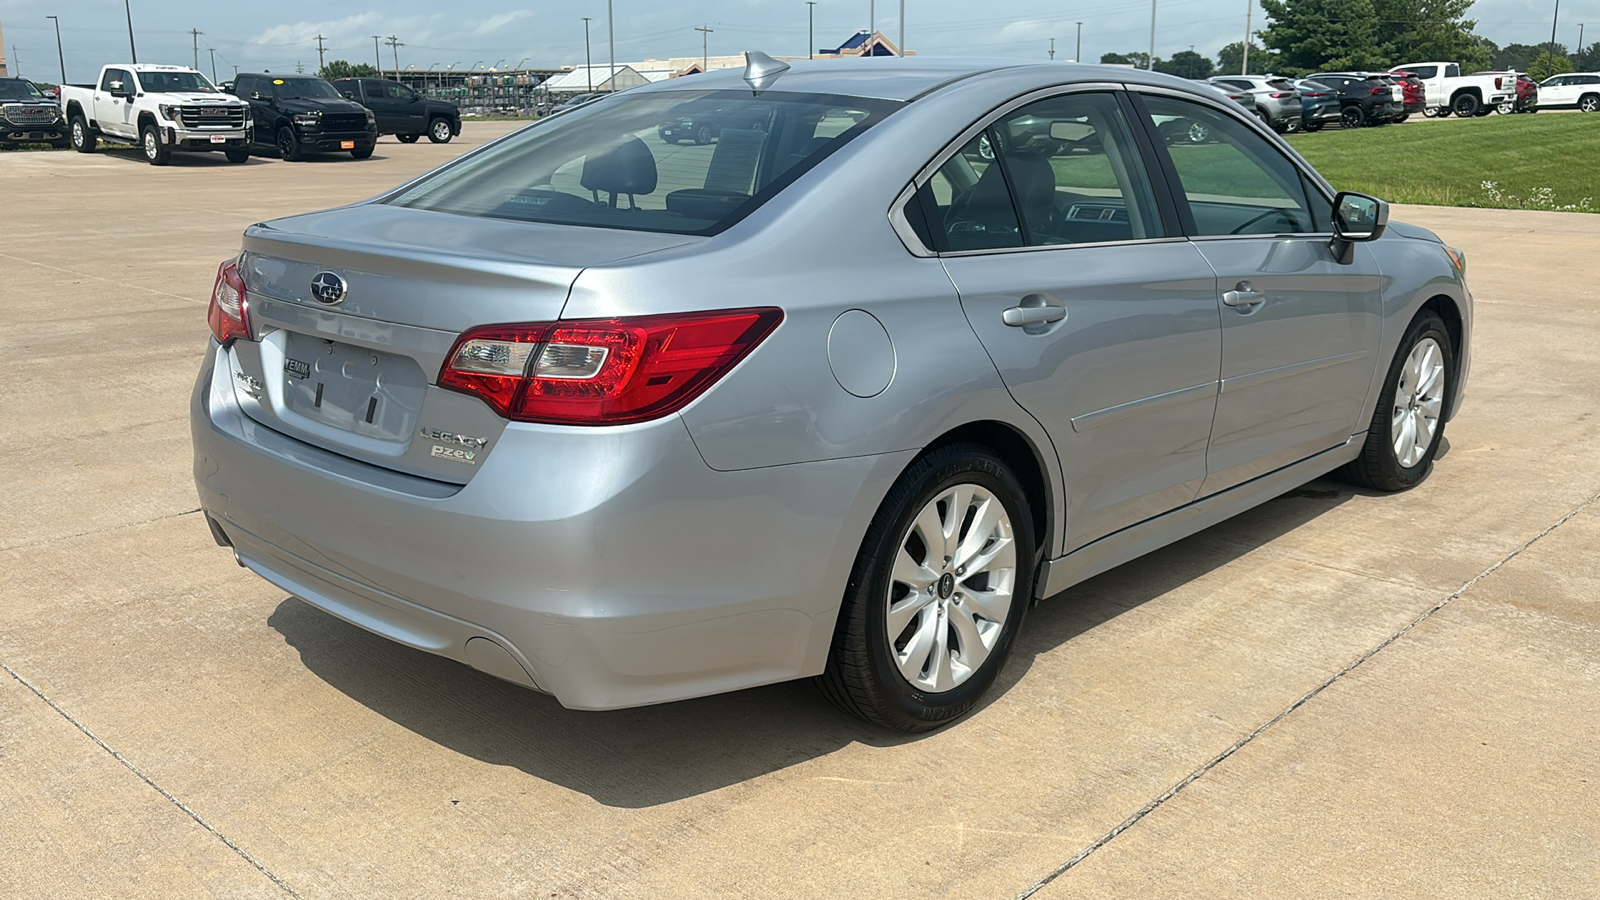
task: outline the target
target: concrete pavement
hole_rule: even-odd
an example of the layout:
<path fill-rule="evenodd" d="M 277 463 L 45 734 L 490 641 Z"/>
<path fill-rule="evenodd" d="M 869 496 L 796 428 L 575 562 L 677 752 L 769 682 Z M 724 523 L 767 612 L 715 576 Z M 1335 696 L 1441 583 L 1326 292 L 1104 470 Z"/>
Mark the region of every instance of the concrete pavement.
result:
<path fill-rule="evenodd" d="M 250 222 L 368 197 L 509 128 L 475 122 L 451 145 L 381 143 L 373 159 L 293 163 L 187 158 L 155 170 L 129 152 L 0 156 L 0 536 L 0 896 L 503 896 L 1036 897 L 1160 895 L 1599 896 L 1600 642 L 1600 454 L 1597 268 L 1600 216 L 1400 207 L 1394 216 L 1432 228 L 1467 251 L 1479 316 L 1468 401 L 1431 480 L 1407 495 L 1377 496 L 1318 481 L 1036 608 L 993 700 L 963 724 L 919 739 L 884 735 L 833 712 L 802 683 L 613 714 L 568 712 L 547 698 L 371 636 L 290 598 L 233 564 L 195 513 L 185 404 L 207 335 L 203 311 L 216 266 Z"/>

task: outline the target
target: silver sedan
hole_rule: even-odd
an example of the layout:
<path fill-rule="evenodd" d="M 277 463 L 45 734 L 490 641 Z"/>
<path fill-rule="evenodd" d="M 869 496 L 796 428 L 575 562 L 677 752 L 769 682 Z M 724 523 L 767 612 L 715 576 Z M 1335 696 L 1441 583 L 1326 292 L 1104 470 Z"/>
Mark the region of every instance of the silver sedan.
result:
<path fill-rule="evenodd" d="M 1032 603 L 1335 470 L 1369 489 L 1404 490 L 1425 479 L 1468 376 L 1472 309 L 1462 255 L 1425 230 L 1390 222 L 1383 201 L 1333 189 L 1269 130 L 1215 92 L 1155 73 L 1081 65 L 885 59 L 785 64 L 752 53 L 749 66 L 640 87 L 538 122 L 368 202 L 251 226 L 238 256 L 220 267 L 208 315 L 213 339 L 193 394 L 194 477 L 215 539 L 279 589 L 365 629 L 593 710 L 651 704 L 810 676 L 841 707 L 891 729 L 926 730 L 961 718 L 992 687 Z M 706 143 L 667 143 L 661 126 L 685 120 L 715 125 Z"/>

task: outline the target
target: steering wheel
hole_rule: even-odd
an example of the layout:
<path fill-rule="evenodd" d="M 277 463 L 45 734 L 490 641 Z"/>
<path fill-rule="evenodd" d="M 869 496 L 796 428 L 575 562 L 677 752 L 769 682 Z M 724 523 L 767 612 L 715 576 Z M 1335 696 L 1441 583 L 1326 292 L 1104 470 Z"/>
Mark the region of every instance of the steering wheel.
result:
<path fill-rule="evenodd" d="M 1242 234 L 1251 226 L 1273 215 L 1281 216 L 1285 222 L 1292 226 L 1298 226 L 1299 222 L 1286 210 L 1274 207 L 1263 212 L 1246 221 L 1230 231 L 1229 233 L 1235 235 Z"/>

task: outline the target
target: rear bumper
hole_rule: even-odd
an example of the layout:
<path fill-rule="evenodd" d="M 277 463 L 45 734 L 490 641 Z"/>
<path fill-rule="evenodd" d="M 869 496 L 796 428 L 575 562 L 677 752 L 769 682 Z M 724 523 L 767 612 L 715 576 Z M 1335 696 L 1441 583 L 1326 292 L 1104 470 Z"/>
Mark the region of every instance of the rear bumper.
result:
<path fill-rule="evenodd" d="M 571 709 L 605 709 L 663 702 L 796 678 L 821 672 L 851 564 L 868 520 L 910 453 L 737 472 L 717 472 L 704 463 L 679 417 L 609 430 L 510 425 L 468 485 L 458 487 L 380 469 L 281 435 L 246 418 L 234 398 L 231 354 L 213 344 L 197 383 L 191 406 L 195 478 L 203 509 L 246 566 L 293 596 L 385 637 L 550 693 Z"/>

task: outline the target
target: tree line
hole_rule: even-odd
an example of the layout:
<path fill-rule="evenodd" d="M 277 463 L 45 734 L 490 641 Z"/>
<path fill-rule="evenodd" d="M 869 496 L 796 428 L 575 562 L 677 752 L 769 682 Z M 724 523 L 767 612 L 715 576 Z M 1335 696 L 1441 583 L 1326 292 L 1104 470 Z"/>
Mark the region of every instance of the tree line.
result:
<path fill-rule="evenodd" d="M 1381 71 L 1406 62 L 1441 61 L 1460 62 L 1463 72 L 1516 69 L 1537 80 L 1563 72 L 1600 70 L 1600 41 L 1573 51 L 1561 44 L 1509 44 L 1503 47 L 1475 32 L 1477 21 L 1466 18 L 1474 0 L 1260 0 L 1266 15 L 1266 25 L 1254 34 L 1249 48 L 1248 74 L 1304 75 L 1319 71 Z M 1236 41 L 1222 48 L 1216 60 L 1190 50 L 1180 51 L 1167 59 L 1156 58 L 1152 67 L 1147 52 L 1109 53 L 1101 57 L 1101 63 L 1133 65 L 1191 79 L 1243 72 L 1245 43 Z"/>

